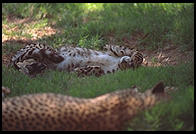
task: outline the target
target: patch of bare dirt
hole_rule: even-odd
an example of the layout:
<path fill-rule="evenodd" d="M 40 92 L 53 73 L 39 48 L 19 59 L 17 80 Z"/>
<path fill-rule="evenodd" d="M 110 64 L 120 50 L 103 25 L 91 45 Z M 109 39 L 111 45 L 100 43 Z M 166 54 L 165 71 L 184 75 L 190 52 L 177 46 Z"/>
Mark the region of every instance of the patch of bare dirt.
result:
<path fill-rule="evenodd" d="M 148 51 L 150 50 L 143 51 L 145 58 L 144 65 L 147 66 L 161 66 L 172 65 L 176 65 L 182 63 L 186 63 L 194 59 L 193 58 L 194 53 L 195 52 L 191 51 L 182 52 L 179 47 L 173 46 L 167 46 L 163 48 L 164 49 L 153 51 Z"/>
<path fill-rule="evenodd" d="M 180 50 L 180 46 L 179 46 L 176 44 L 174 44 L 170 41 L 165 41 L 164 43 L 164 47 L 160 49 L 156 50 L 149 50 L 144 48 L 147 47 L 148 44 L 142 43 L 139 42 L 145 39 L 149 36 L 149 34 L 145 34 L 141 32 L 133 32 L 130 37 L 128 39 L 127 37 L 123 38 L 122 39 L 124 45 L 131 48 L 139 48 L 142 44 L 143 49 L 141 50 L 140 50 L 144 55 L 145 60 L 144 58 L 143 66 L 156 66 L 177 65 L 177 64 L 189 62 L 191 60 L 193 60 L 194 55 L 194 51 L 184 51 Z M 107 34 L 108 41 L 109 39 L 109 43 L 114 44 L 116 40 L 114 35 L 112 33 L 108 35 Z"/>
<path fill-rule="evenodd" d="M 7 17 L 7 21 L 10 23 L 16 24 L 20 24 L 29 23 L 33 21 L 33 19 L 31 18 L 20 18 L 16 17 L 13 15 L 8 15 Z"/>
<path fill-rule="evenodd" d="M 140 42 L 140 41 L 145 39 L 150 35 L 148 34 L 149 33 L 145 34 L 141 32 L 133 32 L 130 37 L 123 37 L 121 41 L 123 42 L 123 45 L 131 48 L 137 48 L 139 44 L 141 45 L 145 45 L 147 44 L 141 43 Z M 108 39 L 108 43 L 111 44 L 116 44 L 117 40 L 118 41 L 113 33 L 111 31 L 111 33 L 104 36 Z"/>
<path fill-rule="evenodd" d="M 146 66 L 161 66 L 172 65 L 176 65 L 182 63 L 186 63 L 193 59 L 194 51 L 183 51 L 181 50 L 179 45 L 178 44 L 174 44 L 170 41 L 165 41 L 163 47 L 156 50 L 151 50 L 145 49 L 145 48 L 148 45 L 143 43 L 139 44 L 138 42 L 148 37 L 149 34 L 145 34 L 137 32 L 134 34 L 133 34 L 131 38 L 125 42 L 126 44 L 126 46 L 133 47 L 140 47 L 137 45 L 143 45 L 144 49 L 140 50 L 144 55 L 145 61 L 144 59 L 143 65 Z"/>
<path fill-rule="evenodd" d="M 39 20 L 33 20 L 30 18 L 26 18 L 22 19 L 15 17 L 8 17 L 7 22 L 8 20 L 8 24 L 2 24 L 2 31 L 3 29 L 2 36 L 2 42 L 8 41 L 11 40 L 29 40 L 29 37 L 22 36 L 20 35 L 18 37 L 18 34 L 26 35 L 32 35 L 31 40 L 36 40 L 42 38 L 44 36 L 49 36 L 57 33 L 58 32 L 57 29 L 55 29 L 49 26 L 46 26 L 38 28 L 31 28 L 31 26 L 37 24 L 35 23 L 40 23 Z M 22 29 L 21 27 L 22 24 Z"/>
<path fill-rule="evenodd" d="M 125 46 L 132 47 L 130 48 L 135 48 L 136 47 L 137 48 L 138 43 L 139 45 L 139 41 L 143 40 L 148 37 L 149 34 L 145 34 L 141 32 L 136 32 L 132 33 L 132 34 L 130 38 L 124 38 L 122 39 L 125 44 Z M 141 45 L 146 45 L 144 43 Z"/>

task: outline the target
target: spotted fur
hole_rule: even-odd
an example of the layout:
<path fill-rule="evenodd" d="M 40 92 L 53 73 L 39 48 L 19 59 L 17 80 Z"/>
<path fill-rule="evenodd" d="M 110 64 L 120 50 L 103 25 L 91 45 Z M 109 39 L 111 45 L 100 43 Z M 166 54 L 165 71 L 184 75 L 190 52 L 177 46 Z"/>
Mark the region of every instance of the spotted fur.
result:
<path fill-rule="evenodd" d="M 134 68 L 140 66 L 143 61 L 143 57 L 141 53 L 134 49 L 132 49 L 122 46 L 116 46 L 106 45 L 106 50 L 105 52 L 93 50 L 85 48 L 74 47 L 68 46 L 63 46 L 56 50 L 43 44 L 31 44 L 18 51 L 16 55 L 12 59 L 12 63 L 16 69 L 20 70 L 20 71 L 30 75 L 39 73 L 46 69 L 50 69 L 65 70 L 70 72 L 75 70 L 80 76 L 87 75 L 93 75 L 100 76 L 100 75 L 114 72 L 118 70 L 122 70 L 130 68 Z M 32 63 L 28 62 L 32 60 Z"/>
<path fill-rule="evenodd" d="M 34 59 L 31 61 L 36 62 L 34 61 L 39 62 L 43 64 L 50 65 L 62 62 L 64 60 L 63 57 L 59 56 L 58 52 L 52 48 L 44 44 L 33 44 L 33 43 L 26 46 L 18 51 L 17 51 L 16 55 L 13 56 L 11 60 L 11 62 L 14 66 L 14 67 L 18 69 L 21 67 L 18 67 L 17 63 L 21 62 L 21 63 L 25 60 L 30 59 Z"/>
<path fill-rule="evenodd" d="M 162 82 L 160 82 L 151 89 L 146 90 L 144 93 L 139 92 L 136 88 L 132 89 L 128 89 L 117 91 L 99 96 L 95 98 L 86 99 L 73 97 L 50 93 L 37 94 L 29 95 L 25 95 L 18 97 L 9 98 L 5 99 L 2 103 L 2 126 L 3 130 L 124 130 L 126 124 L 142 110 L 152 107 L 156 104 L 161 100 L 168 100 L 167 93 Z"/>
<path fill-rule="evenodd" d="M 6 96 L 7 95 L 11 93 L 10 89 L 6 87 L 2 86 L 2 98 L 3 100 Z"/>

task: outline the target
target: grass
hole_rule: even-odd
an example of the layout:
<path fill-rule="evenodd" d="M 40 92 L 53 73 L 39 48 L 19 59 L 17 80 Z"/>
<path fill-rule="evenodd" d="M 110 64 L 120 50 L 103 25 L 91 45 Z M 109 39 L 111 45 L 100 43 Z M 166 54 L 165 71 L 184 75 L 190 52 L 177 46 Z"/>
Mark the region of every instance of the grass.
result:
<path fill-rule="evenodd" d="M 111 3 L 105 4 L 100 3 L 94 4 L 43 4 L 18 4 L 16 3 L 8 4 L 7 3 L 2 5 L 3 23 L 10 26 L 11 24 L 7 23 L 6 19 L 8 15 L 16 16 L 20 18 L 32 18 L 36 23 L 31 25 L 27 28 L 38 28 L 48 26 L 52 26 L 56 28 L 61 30 L 61 40 L 57 40 L 58 36 L 53 38 L 52 44 L 59 45 L 64 43 L 77 44 L 80 46 L 93 48 L 91 47 L 101 48 L 103 43 L 111 41 L 107 37 L 107 35 L 112 35 L 114 40 L 115 44 L 122 43 L 123 38 L 129 38 L 136 31 L 145 34 L 149 33 L 149 36 L 143 40 L 143 44 L 146 43 L 149 49 L 156 49 L 162 47 L 164 42 L 172 41 L 172 44 L 179 45 L 184 49 L 193 49 L 194 39 L 194 11 L 193 4 L 189 3 L 179 4 L 170 4 L 166 3 L 154 4 L 132 4 L 134 3 L 126 4 L 109 4 Z M 22 29 L 22 36 L 26 35 L 30 40 L 32 36 L 30 32 L 24 30 L 27 26 L 23 25 L 18 30 L 19 33 Z M 8 34 L 4 28 L 3 30 L 3 34 Z M 10 36 L 15 36 L 11 34 L 18 34 L 17 33 L 10 33 Z M 47 42 L 51 40 L 51 38 L 47 40 Z M 44 37 L 43 41 L 47 39 Z M 94 43 L 94 46 L 90 45 Z"/>
<path fill-rule="evenodd" d="M 21 48 L 20 43 L 16 40 L 30 40 L 34 42 L 39 42 L 46 43 L 54 47 L 57 47 L 63 44 L 67 44 L 101 50 L 105 44 L 112 44 L 121 45 L 125 44 L 124 38 L 129 40 L 135 33 L 139 33 L 143 36 L 137 38 L 138 42 L 137 47 L 141 49 L 157 50 L 165 45 L 177 45 L 181 47 L 182 51 L 193 50 L 194 46 L 194 11 L 193 4 L 169 4 L 165 3 L 155 4 L 125 4 L 121 3 L 117 4 L 104 4 L 100 3 L 96 4 L 82 3 L 84 4 L 51 4 L 47 3 L 43 4 L 31 3 L 27 4 L 9 3 L 3 3 L 2 6 L 2 37 L 16 42 L 3 42 L 2 51 L 2 55 L 7 54 L 14 53 Z M 32 79 L 25 75 L 15 70 L 11 67 L 2 66 L 2 80 L 3 86 L 10 88 L 12 93 L 7 97 L 9 97 L 32 93 L 52 92 L 84 98 L 92 98 L 106 93 L 131 87 L 134 85 L 141 88 L 141 91 L 151 88 L 159 81 L 164 81 L 165 85 L 178 87 L 178 91 L 174 94 L 170 103 L 166 103 L 160 104 L 149 110 L 141 112 L 127 127 L 127 130 L 194 130 L 194 124 L 193 120 L 194 116 L 194 62 L 176 66 L 156 67 L 141 67 L 135 70 L 120 71 L 113 74 L 104 75 L 98 78 L 94 76 L 79 78 L 74 73 L 60 72 L 51 70 L 44 73 L 44 74 Z M 30 20 L 24 23 L 20 23 L 16 21 L 10 21 L 10 17 Z M 156 59 L 154 57 L 151 62 L 156 63 Z M 142 37 L 147 34 L 146 38 Z"/>
<path fill-rule="evenodd" d="M 187 64 L 178 67 L 150 67 L 152 68 L 141 67 L 134 71 L 135 70 L 120 71 L 113 74 L 109 74 L 98 78 L 94 76 L 78 78 L 75 74 L 65 72 L 53 71 L 49 71 L 43 74 L 38 76 L 35 78 L 31 78 L 17 71 L 12 68 L 8 68 L 3 66 L 3 76 L 3 80 L 4 85 L 14 89 L 13 90 L 11 96 L 14 96 L 23 94 L 27 91 L 31 91 L 31 89 L 38 89 L 34 92 L 56 92 L 70 95 L 78 97 L 93 97 L 106 93 L 109 91 L 128 88 L 134 85 L 136 85 L 142 88 L 141 90 L 143 91 L 153 86 L 162 79 L 166 85 L 171 86 L 175 86 L 184 88 L 194 84 L 193 77 L 194 77 L 193 64 L 188 64 L 191 67 L 184 67 L 188 65 Z M 93 96 L 91 92 L 96 93 Z M 82 94 L 81 96 L 78 94 Z M 107 84 L 112 83 L 114 84 Z M 20 93 L 17 92 L 20 91 Z"/>

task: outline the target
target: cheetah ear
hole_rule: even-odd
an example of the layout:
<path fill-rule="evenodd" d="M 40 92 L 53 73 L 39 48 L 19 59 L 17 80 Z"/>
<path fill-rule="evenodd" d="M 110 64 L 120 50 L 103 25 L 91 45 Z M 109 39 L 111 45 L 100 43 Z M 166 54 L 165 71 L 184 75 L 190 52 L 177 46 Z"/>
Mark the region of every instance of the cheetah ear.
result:
<path fill-rule="evenodd" d="M 155 85 L 152 90 L 152 93 L 155 94 L 164 93 L 164 83 L 161 81 Z"/>

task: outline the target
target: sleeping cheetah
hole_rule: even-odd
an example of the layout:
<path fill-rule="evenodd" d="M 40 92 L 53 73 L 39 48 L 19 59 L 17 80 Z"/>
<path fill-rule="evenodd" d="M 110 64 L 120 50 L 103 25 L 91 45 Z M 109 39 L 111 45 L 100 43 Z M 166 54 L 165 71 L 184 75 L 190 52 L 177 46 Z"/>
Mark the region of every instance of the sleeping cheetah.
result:
<path fill-rule="evenodd" d="M 165 90 L 163 82 L 160 82 L 151 89 L 146 90 L 144 93 L 137 91 L 137 88 L 118 91 L 99 96 L 95 98 L 85 99 L 62 95 L 58 94 L 48 93 L 29 95 L 24 95 L 20 97 L 6 98 L 2 103 L 2 126 L 3 130 L 123 130 L 128 122 L 130 120 L 140 111 L 153 106 L 161 100 L 168 100 L 168 94 Z"/>
<path fill-rule="evenodd" d="M 67 46 L 63 46 L 58 49 L 54 49 L 44 44 L 37 44 L 29 44 L 24 48 L 18 51 L 11 61 L 14 67 L 20 71 L 28 75 L 33 76 L 37 74 L 42 72 L 46 69 L 50 69 L 65 70 L 70 72 L 72 71 L 77 72 L 79 76 L 90 75 L 100 76 L 101 75 L 114 72 L 118 70 L 122 70 L 130 68 L 135 68 L 141 65 L 143 61 L 143 55 L 135 49 L 128 48 L 123 46 L 119 46 L 105 45 L 106 52 L 99 51 L 83 48 Z"/>

